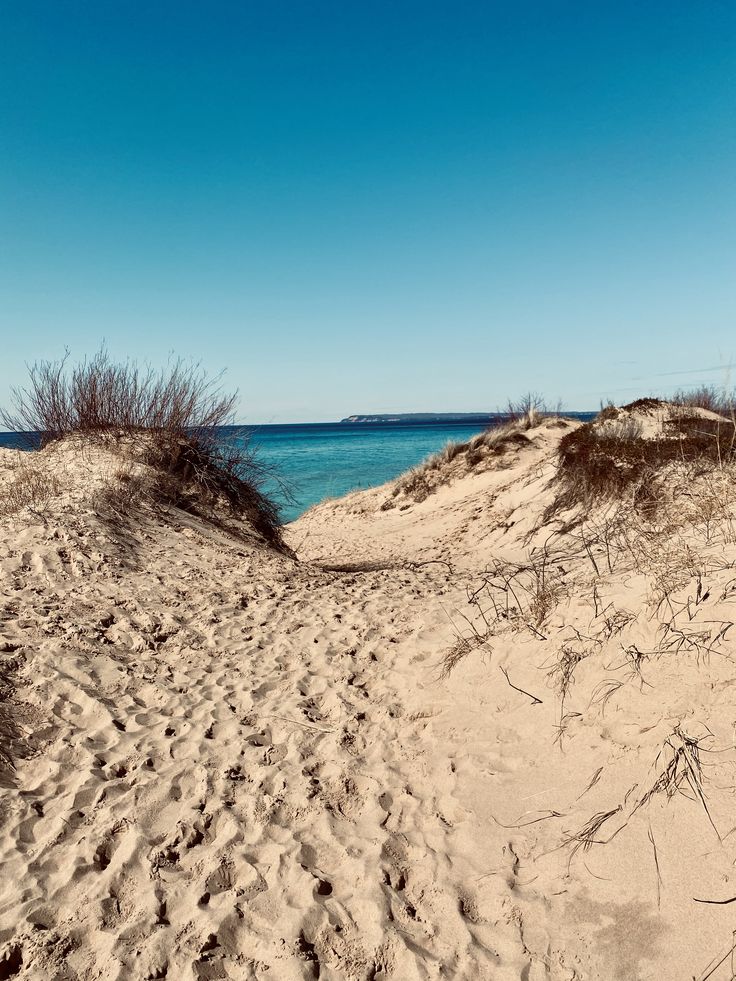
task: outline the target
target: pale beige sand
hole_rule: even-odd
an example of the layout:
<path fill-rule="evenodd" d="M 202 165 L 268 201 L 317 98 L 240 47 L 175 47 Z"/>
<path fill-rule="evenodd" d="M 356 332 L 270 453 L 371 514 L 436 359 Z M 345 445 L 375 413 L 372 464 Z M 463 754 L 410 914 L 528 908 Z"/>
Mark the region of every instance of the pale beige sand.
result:
<path fill-rule="evenodd" d="M 579 529 L 551 539 L 552 527 L 533 530 L 550 499 L 557 441 L 570 428 L 547 422 L 527 433 L 529 439 L 466 476 L 459 459 L 449 482 L 419 504 L 382 487 L 315 508 L 288 529 L 300 562 L 182 514 L 136 517 L 127 530 L 96 514 L 90 496 L 118 465 L 103 453 L 63 447 L 35 458 L 60 481 L 49 501 L 1 519 L 0 560 L 0 670 L 10 678 L 12 719 L 22 730 L 0 812 L 0 978 L 397 979 L 519 979 L 523 981 L 729 979 L 736 906 L 695 902 L 736 898 L 734 647 L 730 630 L 736 599 L 736 536 L 722 511 L 697 526 L 683 520 L 706 492 L 693 482 L 666 530 L 624 548 L 584 547 Z M 494 561 L 537 565 L 546 544 L 544 609 L 533 607 L 532 572 L 510 582 L 520 597 L 495 619 L 488 590 L 481 597 L 495 635 L 442 676 L 446 653 L 481 620 L 466 598 Z M 688 783 L 695 747 L 703 763 L 703 799 Z M 589 515 L 586 542 L 602 524 L 603 512 Z M 582 829 L 611 812 L 585 839 Z"/>

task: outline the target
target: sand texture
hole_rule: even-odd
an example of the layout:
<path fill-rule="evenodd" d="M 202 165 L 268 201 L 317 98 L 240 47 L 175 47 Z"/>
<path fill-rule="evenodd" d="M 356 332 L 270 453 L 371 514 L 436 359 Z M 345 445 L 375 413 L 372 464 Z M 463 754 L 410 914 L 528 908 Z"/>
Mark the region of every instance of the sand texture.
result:
<path fill-rule="evenodd" d="M 0 490 L 8 501 L 0 519 L 0 745 L 10 758 L 0 763 L 0 979 L 237 979 L 349 981 L 436 979 L 518 981 L 725 981 L 734 977 L 736 912 L 736 670 L 736 538 L 727 473 L 673 475 L 671 501 L 657 519 L 645 522 L 623 506 L 590 508 L 583 523 L 541 519 L 554 494 L 558 440 L 577 423 L 543 422 L 471 468 L 458 456 L 430 494 L 418 501 L 391 484 L 316 507 L 287 529 L 296 559 L 265 546 L 245 525 L 224 527 L 180 511 L 136 508 L 121 516 L 104 507 L 101 492 L 120 470 L 114 455 L 73 444 L 48 449 L 28 460 L 6 450 L 0 458 Z M 19 466 L 41 475 L 32 502 L 18 493 Z"/>

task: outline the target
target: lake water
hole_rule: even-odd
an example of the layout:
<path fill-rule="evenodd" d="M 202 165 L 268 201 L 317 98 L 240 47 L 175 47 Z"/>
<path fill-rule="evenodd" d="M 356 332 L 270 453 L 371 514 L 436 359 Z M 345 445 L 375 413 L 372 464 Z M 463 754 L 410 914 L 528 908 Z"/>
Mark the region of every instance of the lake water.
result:
<path fill-rule="evenodd" d="M 394 478 L 440 449 L 449 441 L 464 441 L 486 428 L 486 424 L 361 424 L 325 423 L 317 424 L 260 426 L 253 429 L 251 439 L 264 463 L 274 466 L 290 486 L 296 503 L 282 501 L 281 508 L 284 522 L 292 520 L 310 506 L 326 498 L 341 496 L 352 490 L 376 486 Z"/>

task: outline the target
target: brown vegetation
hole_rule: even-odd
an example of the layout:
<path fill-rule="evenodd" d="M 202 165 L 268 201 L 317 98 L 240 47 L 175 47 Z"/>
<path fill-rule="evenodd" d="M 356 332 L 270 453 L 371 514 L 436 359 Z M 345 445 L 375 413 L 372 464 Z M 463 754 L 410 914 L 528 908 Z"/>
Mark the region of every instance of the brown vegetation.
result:
<path fill-rule="evenodd" d="M 622 408 L 621 412 L 607 408 L 594 420 L 565 435 L 561 440 L 558 453 L 557 495 L 543 517 L 545 521 L 573 508 L 607 500 L 627 501 L 645 509 L 654 507 L 665 495 L 667 470 L 673 466 L 694 466 L 701 472 L 731 464 L 736 454 L 736 429 L 732 420 L 725 417 L 711 418 L 683 411 L 663 420 L 661 433 L 650 437 L 643 434 L 641 424 L 635 415 L 623 414 L 632 410 L 644 415 L 664 404 L 655 399 L 642 399 Z"/>
<path fill-rule="evenodd" d="M 705 409 L 712 412 L 732 417 L 736 403 L 736 396 L 734 392 L 730 392 L 725 389 L 719 389 L 714 386 L 703 385 L 696 389 L 688 391 L 679 389 L 670 400 L 675 405 L 686 407 L 695 407 Z"/>

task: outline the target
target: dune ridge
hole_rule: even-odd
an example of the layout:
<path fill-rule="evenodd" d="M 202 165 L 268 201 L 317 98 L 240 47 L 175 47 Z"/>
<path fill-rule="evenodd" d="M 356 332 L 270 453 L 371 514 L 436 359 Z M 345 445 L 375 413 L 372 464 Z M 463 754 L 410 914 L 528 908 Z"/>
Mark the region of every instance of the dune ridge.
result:
<path fill-rule="evenodd" d="M 640 441 L 684 440 L 681 409 L 659 403 L 625 409 L 611 444 L 612 412 L 585 430 L 578 421 L 536 416 L 518 437 L 447 455 L 430 493 L 415 495 L 400 481 L 317 506 L 285 530 L 289 550 L 276 550 L 240 516 L 221 521 L 144 501 L 120 511 L 120 457 L 110 448 L 63 440 L 28 458 L 6 450 L 0 457 L 0 486 L 16 486 L 21 466 L 39 468 L 31 500 L 16 493 L 0 516 L 0 738 L 8 756 L 0 792 L 0 978 L 420 979 L 433 978 L 579 981 L 730 978 L 735 851 L 733 821 L 736 716 L 732 707 L 736 536 L 733 473 L 727 460 L 665 453 L 620 495 L 598 494 L 592 484 L 569 508 L 560 445 L 568 436 L 612 453 L 637 440 L 636 461 L 653 456 Z M 730 425 L 716 413 L 691 409 L 701 432 Z"/>

